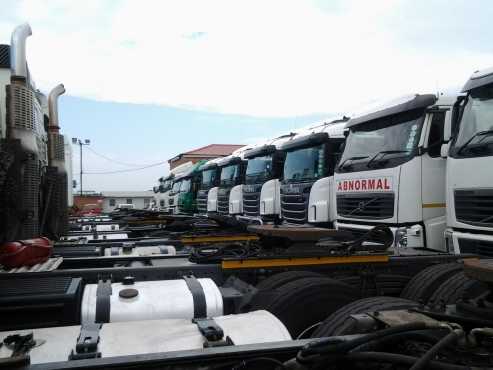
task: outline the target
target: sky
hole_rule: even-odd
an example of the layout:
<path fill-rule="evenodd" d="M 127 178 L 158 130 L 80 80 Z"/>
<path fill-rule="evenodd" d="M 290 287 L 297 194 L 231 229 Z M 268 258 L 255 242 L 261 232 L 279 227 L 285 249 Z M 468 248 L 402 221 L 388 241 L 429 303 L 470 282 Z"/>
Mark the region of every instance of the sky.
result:
<path fill-rule="evenodd" d="M 14 25 L 27 21 L 34 30 L 27 49 L 30 68 L 39 88 L 46 92 L 62 81 L 68 91 L 60 100 L 60 120 L 65 135 L 91 139 L 91 146 L 84 149 L 84 171 L 89 172 L 118 171 L 165 161 L 179 153 L 210 143 L 246 144 L 300 127 L 330 116 L 358 112 L 378 101 L 406 94 L 458 90 L 474 70 L 493 66 L 493 30 L 491 26 L 493 3 L 489 0 L 371 0 L 294 1 L 286 0 L 221 0 L 215 1 L 193 0 L 107 0 L 64 1 L 60 0 L 0 0 L 0 42 L 8 42 Z M 167 172 L 167 164 L 145 170 L 107 175 L 87 174 L 84 179 L 86 190 L 142 190 L 151 188 L 158 177 Z M 77 150 L 74 154 L 74 173 L 79 171 Z"/>

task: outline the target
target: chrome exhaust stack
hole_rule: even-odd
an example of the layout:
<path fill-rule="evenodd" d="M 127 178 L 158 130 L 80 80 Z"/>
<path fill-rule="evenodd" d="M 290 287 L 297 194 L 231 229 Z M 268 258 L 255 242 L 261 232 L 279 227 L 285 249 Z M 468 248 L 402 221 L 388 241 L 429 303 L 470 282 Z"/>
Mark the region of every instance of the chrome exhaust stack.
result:
<path fill-rule="evenodd" d="M 49 132 L 58 132 L 60 128 L 59 126 L 58 107 L 58 100 L 59 96 L 65 93 L 66 91 L 63 84 L 59 84 L 52 89 L 49 94 L 48 99 L 49 121 L 48 128 Z"/>
<path fill-rule="evenodd" d="M 10 62 L 11 70 L 11 80 L 18 80 L 27 81 L 29 73 L 28 71 L 26 53 L 26 41 L 28 37 L 32 35 L 32 31 L 30 26 L 27 22 L 16 27 L 13 32 L 11 36 Z"/>

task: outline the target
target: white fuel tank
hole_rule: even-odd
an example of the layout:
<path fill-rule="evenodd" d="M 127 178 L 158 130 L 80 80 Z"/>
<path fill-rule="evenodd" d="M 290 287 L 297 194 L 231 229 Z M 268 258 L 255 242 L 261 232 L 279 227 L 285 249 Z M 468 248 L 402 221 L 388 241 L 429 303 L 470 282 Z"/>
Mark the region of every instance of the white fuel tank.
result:
<path fill-rule="evenodd" d="M 171 245 L 165 245 L 161 246 L 135 246 L 131 248 L 117 247 L 105 248 L 104 253 L 105 256 L 142 256 L 163 255 L 161 254 L 170 255 L 176 255 L 176 248 Z"/>
<path fill-rule="evenodd" d="M 115 231 L 120 230 L 119 225 L 117 224 L 107 224 L 103 225 L 83 225 L 82 227 L 82 231 L 93 231 L 95 228 L 97 232 L 109 231 Z"/>
<path fill-rule="evenodd" d="M 143 281 L 128 285 L 117 283 L 112 283 L 112 293 L 110 297 L 110 322 L 165 319 L 175 318 L 190 319 L 194 318 L 194 301 L 193 296 L 184 279 L 175 280 Z M 209 278 L 201 278 L 197 280 L 204 292 L 206 302 L 207 316 L 212 317 L 223 315 L 223 302 L 221 293 L 214 281 Z M 81 307 L 81 322 L 95 322 L 97 294 L 98 284 L 89 284 L 85 286 Z M 133 289 L 137 290 L 137 295 L 130 298 L 124 298 L 125 294 L 120 292 L 128 289 Z"/>
<path fill-rule="evenodd" d="M 186 319 L 168 319 L 164 320 L 158 320 L 123 322 L 103 324 L 99 334 L 100 338 L 98 348 L 103 358 L 185 350 L 202 349 L 205 341 L 198 329 L 197 325 Z M 291 340 L 290 334 L 281 321 L 267 311 L 255 311 L 249 313 L 216 317 L 214 319 L 215 323 L 223 330 L 225 339 L 228 335 L 235 345 L 241 345 Z M 24 335 L 32 332 L 34 340 L 45 340 L 43 344 L 32 349 L 29 353 L 31 364 L 35 364 L 66 361 L 74 348 L 80 332 L 80 326 L 46 328 L 8 332 L 1 332 L 0 337 L 4 338 L 12 334 L 20 334 Z M 0 358 L 10 357 L 12 351 L 3 345 L 0 349 Z"/>

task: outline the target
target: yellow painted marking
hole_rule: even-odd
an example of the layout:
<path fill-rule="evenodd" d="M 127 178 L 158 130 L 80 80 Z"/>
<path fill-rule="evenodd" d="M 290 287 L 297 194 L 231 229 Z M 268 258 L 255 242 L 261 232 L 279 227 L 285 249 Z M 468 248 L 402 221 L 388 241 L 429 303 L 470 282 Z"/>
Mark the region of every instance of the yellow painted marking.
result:
<path fill-rule="evenodd" d="M 248 235 L 242 234 L 244 235 L 239 235 L 217 236 L 198 236 L 194 237 L 188 236 L 182 237 L 181 240 L 183 244 L 189 244 L 212 243 L 218 242 L 241 241 L 256 241 L 260 238 L 256 235 Z"/>
<path fill-rule="evenodd" d="M 357 255 L 353 256 L 312 257 L 294 258 L 265 259 L 235 260 L 222 260 L 222 269 L 258 268 L 265 267 L 303 266 L 310 265 L 350 264 L 355 263 L 374 263 L 383 262 L 385 263 L 389 261 L 389 255 Z"/>
<path fill-rule="evenodd" d="M 425 203 L 427 204 L 422 204 L 422 207 L 425 208 L 445 208 L 446 206 L 446 204 L 444 203 Z"/>

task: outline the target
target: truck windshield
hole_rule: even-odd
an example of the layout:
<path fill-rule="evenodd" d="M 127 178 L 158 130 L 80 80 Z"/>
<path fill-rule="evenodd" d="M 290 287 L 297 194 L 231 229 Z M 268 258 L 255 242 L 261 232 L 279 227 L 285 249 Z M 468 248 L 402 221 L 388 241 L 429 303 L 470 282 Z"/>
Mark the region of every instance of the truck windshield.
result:
<path fill-rule="evenodd" d="M 345 144 L 344 152 L 338 165 L 337 172 L 350 172 L 366 170 L 370 168 L 383 168 L 394 167 L 411 159 L 414 155 L 419 141 L 423 120 L 423 111 L 412 115 L 406 114 L 399 117 L 389 118 L 362 124 L 351 128 Z"/>
<path fill-rule="evenodd" d="M 257 183 L 264 182 L 270 179 L 272 175 L 272 155 L 267 155 L 265 156 L 256 157 L 248 159 L 245 182 L 247 184 L 253 184 Z"/>
<path fill-rule="evenodd" d="M 191 179 L 183 179 L 180 186 L 180 191 L 181 193 L 185 192 L 189 192 L 191 189 Z"/>
<path fill-rule="evenodd" d="M 451 151 L 451 156 L 464 157 L 470 157 L 489 156 L 493 155 L 493 86 L 490 85 L 473 90 L 470 94 L 465 104 L 462 115 L 458 134 Z"/>
<path fill-rule="evenodd" d="M 303 148 L 287 152 L 284 167 L 284 182 L 303 181 L 308 181 L 317 179 L 323 177 L 325 174 L 325 157 L 325 145 L 324 144 L 313 147 Z"/>
<path fill-rule="evenodd" d="M 216 182 L 217 171 L 215 168 L 213 169 L 206 170 L 202 172 L 202 178 L 201 187 L 204 188 L 209 188 L 213 186 Z"/>
<path fill-rule="evenodd" d="M 221 185 L 230 185 L 234 184 L 239 177 L 240 175 L 240 168 L 239 164 L 234 164 L 236 165 L 231 165 L 223 167 L 221 171 L 221 175 L 220 179 Z"/>
<path fill-rule="evenodd" d="M 166 180 L 164 183 L 164 192 L 169 191 L 171 189 L 172 185 L 172 180 Z"/>
<path fill-rule="evenodd" d="M 178 181 L 174 183 L 172 189 L 172 193 L 176 194 L 177 193 L 180 191 L 181 182 L 183 181 Z"/>

